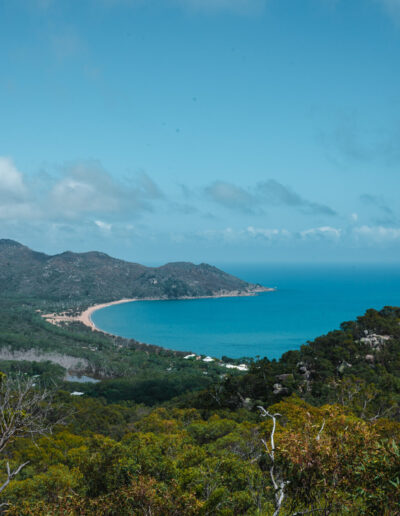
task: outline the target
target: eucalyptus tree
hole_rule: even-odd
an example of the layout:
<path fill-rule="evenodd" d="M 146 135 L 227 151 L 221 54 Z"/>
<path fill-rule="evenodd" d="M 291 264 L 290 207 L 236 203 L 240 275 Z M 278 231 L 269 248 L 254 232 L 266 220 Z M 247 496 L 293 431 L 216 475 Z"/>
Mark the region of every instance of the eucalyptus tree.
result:
<path fill-rule="evenodd" d="M 0 372 L 0 455 L 7 455 L 7 450 L 16 439 L 27 438 L 33 438 L 51 433 L 55 424 L 60 423 L 61 419 L 56 416 L 51 391 L 45 389 L 41 389 L 36 378 L 22 375 L 7 376 Z M 5 463 L 6 471 L 6 478 L 0 485 L 0 494 L 4 491 L 12 480 L 19 474 L 29 461 L 11 466 L 8 457 Z M 1 503 L 1 507 L 7 503 Z"/>

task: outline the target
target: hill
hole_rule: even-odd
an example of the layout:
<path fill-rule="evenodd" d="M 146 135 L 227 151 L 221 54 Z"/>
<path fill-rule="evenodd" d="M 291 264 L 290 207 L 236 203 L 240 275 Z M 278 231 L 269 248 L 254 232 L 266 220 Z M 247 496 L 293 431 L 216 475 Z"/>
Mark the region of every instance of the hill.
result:
<path fill-rule="evenodd" d="M 355 321 L 344 322 L 340 329 L 318 338 L 297 350 L 288 352 L 278 361 L 256 360 L 247 374 L 236 374 L 213 363 L 186 360 L 174 352 L 150 348 L 95 332 L 78 325 L 59 328 L 45 323 L 34 310 L 36 299 L 30 304 L 0 298 L 0 342 L 15 350 L 39 349 L 48 356 L 48 362 L 0 360 L 0 369 L 11 379 L 1 385 L 12 385 L 13 377 L 34 382 L 33 396 L 45 384 L 54 388 L 49 423 L 59 414 L 65 417 L 65 424 L 55 427 L 52 434 L 37 438 L 34 443 L 18 436 L 8 447 L 6 456 L 12 465 L 22 464 L 25 468 L 9 484 L 3 495 L 8 515 L 64 514 L 88 516 L 137 516 L 239 515 L 306 514 L 388 516 L 399 515 L 400 485 L 400 360 L 400 308 L 386 306 L 382 311 L 369 310 Z M 63 383 L 64 366 L 49 361 L 63 352 L 86 363 L 89 371 L 112 376 L 95 384 Z M 23 415 L 33 413 L 29 405 Z M 281 483 L 278 491 L 275 478 Z"/>
<path fill-rule="evenodd" d="M 266 357 L 251 364 L 248 374 L 235 377 L 227 377 L 220 383 L 217 398 L 213 388 L 190 401 L 191 406 L 204 409 L 236 408 L 242 406 L 256 410 L 258 405 L 270 405 L 294 394 L 315 406 L 327 403 L 337 403 L 351 407 L 352 411 L 362 418 L 373 420 L 383 416 L 400 420 L 400 308 L 387 306 L 380 310 L 370 309 L 356 320 L 341 323 L 341 327 L 304 344 L 298 349 L 285 352 L 279 360 L 270 360 Z"/>
<path fill-rule="evenodd" d="M 227 294 L 244 295 L 267 290 L 259 285 L 254 285 L 228 274 L 217 268 L 204 263 L 197 265 L 187 262 L 169 263 L 160 267 L 149 267 L 120 260 L 99 252 L 75 253 L 68 251 L 52 256 L 34 251 L 16 241 L 3 239 L 0 242 L 0 290 L 3 296 L 20 296 L 56 300 L 67 300 L 96 302 L 117 300 L 123 298 L 161 298 L 170 299 L 188 297 L 215 296 Z"/>

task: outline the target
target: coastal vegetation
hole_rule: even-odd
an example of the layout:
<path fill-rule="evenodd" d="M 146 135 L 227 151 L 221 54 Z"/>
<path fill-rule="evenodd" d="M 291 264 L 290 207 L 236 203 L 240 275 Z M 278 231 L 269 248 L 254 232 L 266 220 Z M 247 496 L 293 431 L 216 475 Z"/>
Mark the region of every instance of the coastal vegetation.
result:
<path fill-rule="evenodd" d="M 89 398 L 73 399 L 60 391 L 64 409 L 74 407 L 68 425 L 59 428 L 52 436 L 39 439 L 34 444 L 22 439 L 15 442 L 11 454 L 13 464 L 30 462 L 7 489 L 8 515 L 64 514 L 85 515 L 178 514 L 274 514 L 276 509 L 274 488 L 270 476 L 271 461 L 262 443 L 268 443 L 273 426 L 258 413 L 244 410 L 203 412 L 192 408 L 181 409 L 171 406 L 150 410 L 143 406 L 110 404 Z M 378 419 L 372 422 L 357 417 L 348 409 L 335 405 L 312 406 L 293 395 L 270 407 L 272 413 L 279 414 L 275 437 L 275 469 L 277 476 L 284 484 L 284 497 L 280 513 L 286 515 L 312 512 L 326 514 L 398 514 L 400 455 L 398 445 L 400 426 L 398 422 Z"/>
<path fill-rule="evenodd" d="M 154 346 L 150 346 L 126 339 L 108 336 L 100 332 L 94 332 L 80 323 L 59 327 L 46 322 L 34 308 L 35 302 L 21 306 L 18 300 L 0 299 L 0 368 L 5 372 L 23 371 L 29 374 L 40 374 L 42 379 L 61 385 L 72 392 L 75 389 L 114 401 L 132 400 L 140 403 L 145 402 L 150 405 L 196 389 L 204 389 L 224 373 L 225 369 L 213 362 L 185 359 L 186 353 L 167 350 Z M 98 383 L 88 383 L 62 382 L 68 370 L 73 375 L 85 375 L 102 381 Z M 239 374 L 235 369 L 232 374 Z"/>
<path fill-rule="evenodd" d="M 20 304 L 6 300 L 1 309 L 1 343 L 14 352 L 33 349 L 54 359 L 65 355 L 87 362 L 86 374 L 97 375 L 98 383 L 64 382 L 66 367 L 49 360 L 2 360 L 0 367 L 10 377 L 21 374 L 35 379 L 36 389 L 52 387 L 54 408 L 66 414 L 65 421 L 54 428 L 53 434 L 31 441 L 29 437 L 14 439 L 1 461 L 2 482 L 6 479 L 6 460 L 12 468 L 30 461 L 1 494 L 7 513 L 15 515 L 60 514 L 70 515 L 187 514 L 275 514 L 276 494 L 270 475 L 271 461 L 264 444 L 269 444 L 272 430 L 272 419 L 264 416 L 259 406 L 276 415 L 275 447 L 275 471 L 285 490 L 279 514 L 285 515 L 311 512 L 326 514 L 398 514 L 400 494 L 399 352 L 400 348 L 400 308 L 387 307 L 380 312 L 370 310 L 355 321 L 344 323 L 340 329 L 283 355 L 279 361 L 256 360 L 249 364 L 249 371 L 223 370 L 217 361 L 186 360 L 182 354 L 142 345 L 94 332 L 78 324 L 61 328 L 45 322 L 35 310 L 35 303 Z"/>
<path fill-rule="evenodd" d="M 77 321 L 50 324 L 41 315 L 66 309 L 75 314 L 88 304 L 79 299 L 26 295 L 8 290 L 0 296 L 0 398 L 4 423 L 0 428 L 0 442 L 6 438 L 9 422 L 18 421 L 18 429 L 0 450 L 1 511 L 10 515 L 198 515 L 288 515 L 313 514 L 336 515 L 400 515 L 400 307 L 386 307 L 380 311 L 370 309 L 354 321 L 344 322 L 340 328 L 284 354 L 279 360 L 246 359 L 247 371 L 225 366 L 241 362 L 227 359 L 208 361 L 200 356 L 164 349 L 94 331 Z M 21 388 L 34 403 L 19 404 Z M 40 423 L 33 432 L 32 421 Z"/>

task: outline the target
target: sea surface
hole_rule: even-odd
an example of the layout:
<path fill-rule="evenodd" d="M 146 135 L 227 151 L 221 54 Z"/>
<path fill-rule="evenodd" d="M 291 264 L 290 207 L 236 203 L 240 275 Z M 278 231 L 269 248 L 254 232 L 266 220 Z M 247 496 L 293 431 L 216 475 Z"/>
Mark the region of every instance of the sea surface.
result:
<path fill-rule="evenodd" d="M 244 297 L 167 301 L 140 301 L 112 306 L 96 311 L 91 318 L 97 327 L 107 332 L 167 348 L 217 357 L 257 357 L 279 358 L 285 351 L 298 348 L 309 340 L 339 327 L 341 322 L 354 319 L 369 308 L 382 309 L 385 305 L 400 306 L 400 265 L 337 265 L 333 266 L 309 265 L 218 265 L 224 270 L 245 280 L 276 288 L 276 292 L 268 292 L 252 297 Z"/>

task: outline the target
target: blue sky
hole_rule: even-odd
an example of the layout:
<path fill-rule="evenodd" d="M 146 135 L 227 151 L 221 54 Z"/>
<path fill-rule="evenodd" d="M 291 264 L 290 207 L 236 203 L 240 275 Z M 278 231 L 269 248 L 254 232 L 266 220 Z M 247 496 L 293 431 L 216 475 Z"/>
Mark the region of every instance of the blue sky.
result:
<path fill-rule="evenodd" d="M 400 249 L 400 214 L 398 209 L 400 157 L 400 0 L 84 0 L 73 2 L 58 0 L 17 0 L 0 2 L 0 237 L 15 239 L 46 252 L 99 250 L 134 261 L 157 263 L 175 260 L 226 262 L 310 261 L 315 262 L 397 261 Z"/>

